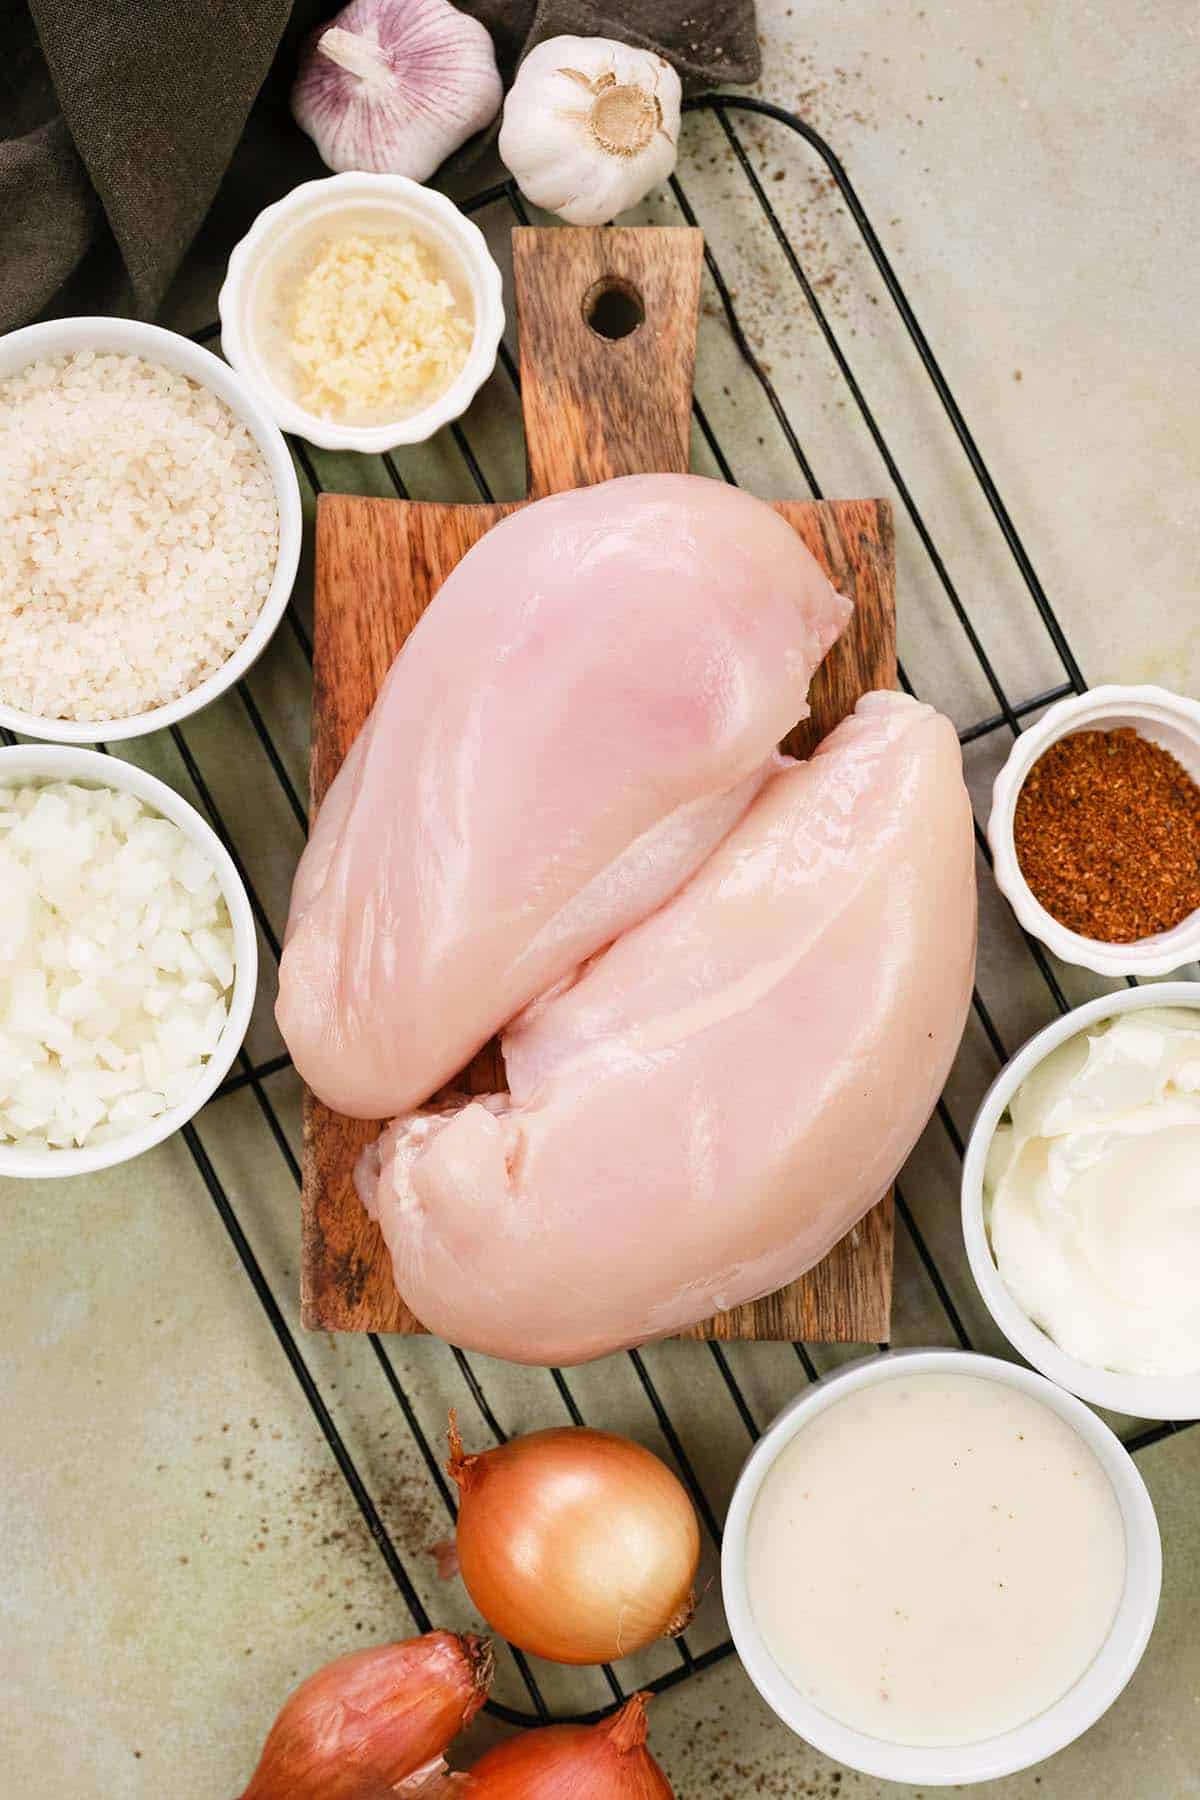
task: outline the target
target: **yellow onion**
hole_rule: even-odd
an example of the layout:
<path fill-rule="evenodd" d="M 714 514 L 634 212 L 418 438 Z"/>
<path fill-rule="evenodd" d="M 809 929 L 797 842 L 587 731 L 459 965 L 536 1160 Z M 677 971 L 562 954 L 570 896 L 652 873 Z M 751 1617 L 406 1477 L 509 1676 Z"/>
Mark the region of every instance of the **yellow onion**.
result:
<path fill-rule="evenodd" d="M 257 1769 L 241 1800 L 395 1800 L 399 1796 L 431 1800 L 453 1793 L 462 1779 L 449 1776 L 442 1753 L 454 1735 L 473 1719 L 485 1700 L 493 1674 L 493 1651 L 486 1639 L 436 1632 L 408 1641 L 362 1650 L 338 1659 L 312 1675 L 289 1696 L 269 1734 Z"/>
<path fill-rule="evenodd" d="M 468 1785 L 469 1800 L 673 1800 L 673 1789 L 646 1747 L 645 1694 L 634 1695 L 618 1713 L 595 1726 L 561 1725 L 530 1730 L 512 1738 L 484 1756 L 471 1772 Z"/>
<path fill-rule="evenodd" d="M 466 1456 L 452 1414 L 449 1471 L 461 1491 L 456 1538 L 459 1566 L 468 1592 L 485 1620 L 517 1647 L 559 1663 L 586 1665 L 615 1660 L 685 1628 L 696 1606 L 693 1588 L 700 1550 L 699 1528 L 692 1502 L 676 1476 L 653 1453 L 620 1436 L 584 1427 L 549 1429 L 519 1438 L 479 1455 Z"/>

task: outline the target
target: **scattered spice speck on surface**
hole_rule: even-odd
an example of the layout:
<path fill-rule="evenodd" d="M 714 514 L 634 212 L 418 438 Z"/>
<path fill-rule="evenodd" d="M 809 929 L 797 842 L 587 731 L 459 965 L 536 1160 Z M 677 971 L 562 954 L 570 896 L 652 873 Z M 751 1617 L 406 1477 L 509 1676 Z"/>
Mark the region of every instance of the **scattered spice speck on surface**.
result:
<path fill-rule="evenodd" d="M 1103 942 L 1129 943 L 1172 929 L 1200 905 L 1200 789 L 1171 753 L 1128 727 L 1107 731 L 1082 731 L 1068 735 L 1050 747 L 1029 772 L 1017 801 L 1014 820 L 1014 846 L 1020 870 L 1036 900 L 1061 924 L 1083 936 Z"/>

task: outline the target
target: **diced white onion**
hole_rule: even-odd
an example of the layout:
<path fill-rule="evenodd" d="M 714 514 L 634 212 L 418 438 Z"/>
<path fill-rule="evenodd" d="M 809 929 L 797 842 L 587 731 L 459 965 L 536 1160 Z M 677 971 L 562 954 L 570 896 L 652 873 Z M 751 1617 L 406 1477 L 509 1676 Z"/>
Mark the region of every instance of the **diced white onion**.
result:
<path fill-rule="evenodd" d="M 0 1141 L 44 1150 L 112 1141 L 187 1100 L 225 1028 L 235 969 L 232 926 L 214 868 L 178 827 L 127 792 L 60 782 L 33 782 L 0 791 Z"/>

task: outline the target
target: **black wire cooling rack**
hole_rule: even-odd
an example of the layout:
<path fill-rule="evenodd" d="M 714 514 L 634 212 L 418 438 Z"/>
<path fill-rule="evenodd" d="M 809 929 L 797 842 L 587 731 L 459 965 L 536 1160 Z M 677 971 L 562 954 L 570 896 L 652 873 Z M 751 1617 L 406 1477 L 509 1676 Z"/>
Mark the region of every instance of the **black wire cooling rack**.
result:
<path fill-rule="evenodd" d="M 763 226 L 769 231 L 839 373 L 844 390 L 874 445 L 935 580 L 994 700 L 994 710 L 959 731 L 964 747 L 995 734 L 1019 734 L 1022 719 L 1086 685 L 1082 671 L 962 412 L 844 167 L 824 139 L 801 119 L 773 104 L 751 98 L 711 95 L 690 102 L 688 112 L 708 114 L 719 130 Z M 1062 678 L 1041 692 L 1016 700 L 1007 692 L 877 416 L 861 386 L 815 279 L 773 205 L 738 123 L 754 118 L 799 137 L 823 167 L 874 266 L 991 514 L 994 525 L 1037 612 Z M 194 1122 L 183 1129 L 183 1139 L 248 1279 L 375 1546 L 418 1631 L 430 1630 L 434 1623 L 267 1278 Z M 706 268 L 728 330 L 813 498 L 822 498 L 823 489 L 770 373 L 739 320 L 731 284 L 707 241 Z M 720 1545 L 720 1522 L 643 1354 L 627 1352 L 634 1374 L 699 1512 L 712 1546 Z M 238 868 L 269 954 L 278 961 L 280 941 L 185 733 L 176 725 L 169 736 L 192 784 Z M 285 1055 L 254 1063 L 245 1048 L 216 1098 L 249 1089 L 298 1189 L 300 1166 L 264 1083 L 289 1065 Z M 372 1334 L 368 1342 L 450 1520 L 456 1511 L 454 1493 L 385 1343 Z M 970 1349 L 969 1333 L 900 1184 L 896 1196 L 898 1213 L 958 1342 Z M 490 1712 L 514 1725 L 533 1725 L 557 1716 L 600 1717 L 608 1707 L 583 1712 L 550 1707 L 527 1659 L 512 1653 L 529 1706 L 489 1701 Z M 299 827 L 307 828 L 306 807 L 246 681 L 236 692 Z M 674 1666 L 638 1687 L 658 1692 L 675 1686 L 733 1653 L 727 1638 L 694 1655 L 685 1636 L 674 1641 Z M 712 1341 L 694 1351 L 713 1360 L 739 1429 L 753 1442 L 760 1426 L 722 1345 Z M 521 224 L 529 221 L 517 187 L 506 181 L 477 194 L 463 206 L 472 216 L 507 210 Z M 482 1420 L 498 1442 L 506 1435 L 470 1357 L 454 1349 L 456 1365 Z M 482 500 L 493 500 L 487 477 L 461 423 L 449 427 L 452 442 Z M 732 482 L 734 470 L 700 401 L 693 408 L 697 429 L 722 476 Z M 1069 1004 L 1041 944 L 1025 938 L 1052 1005 L 1064 1012 Z M 977 987 L 973 1010 L 999 1065 L 1011 1053 Z M 293 440 L 292 448 L 304 481 L 316 495 L 322 485 L 307 445 Z M 550 1373 L 567 1418 L 584 1423 L 576 1397 L 561 1371 Z M 955 1157 L 962 1158 L 963 1138 L 943 1099 L 936 1112 Z M 686 224 L 702 224 L 677 175 L 669 184 L 674 203 Z M 1166 1422 L 1126 1440 L 1135 1453 L 1182 1428 Z M 310 665 L 313 645 L 295 605 L 288 610 L 289 628 Z M 396 494 L 407 498 L 407 487 L 392 456 L 381 458 Z M 603 1670 L 613 1705 L 627 1696 L 612 1667 Z M 804 1344 L 793 1347 L 808 1380 L 819 1373 Z M 506 378 L 519 387 L 517 366 L 507 346 L 500 347 Z M 978 820 L 975 827 L 979 855 L 990 868 L 990 851 Z M 220 335 L 215 323 L 195 335 L 207 343 Z M 902 666 L 902 686 L 916 691 Z"/>

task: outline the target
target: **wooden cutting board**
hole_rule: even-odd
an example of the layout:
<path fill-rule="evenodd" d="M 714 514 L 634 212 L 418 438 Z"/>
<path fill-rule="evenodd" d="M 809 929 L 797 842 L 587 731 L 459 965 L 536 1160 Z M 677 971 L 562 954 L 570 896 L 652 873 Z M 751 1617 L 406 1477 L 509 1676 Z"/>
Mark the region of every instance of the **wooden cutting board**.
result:
<path fill-rule="evenodd" d="M 530 499 L 623 474 L 687 470 L 703 235 L 686 228 L 580 230 L 517 228 L 512 235 Z M 389 666 L 431 598 L 468 549 L 515 505 L 455 505 L 321 495 L 317 523 L 311 788 L 316 809 L 365 719 Z M 380 1127 L 336 1115 L 305 1093 L 301 1316 L 310 1329 L 412 1333 L 422 1328 L 395 1292 L 384 1242 L 355 1196 L 351 1172 L 359 1152 Z M 893 544 L 890 509 L 884 500 L 776 504 L 843 592 L 856 602 L 853 620 L 814 678 L 811 716 L 786 739 L 784 748 L 805 756 L 866 690 L 896 683 Z M 690 1336 L 875 1342 L 889 1335 L 894 1213 L 889 1196 L 815 1270 L 779 1294 L 721 1315 Z M 490 1093 L 505 1085 L 497 1046 L 492 1043 L 452 1085 Z"/>

